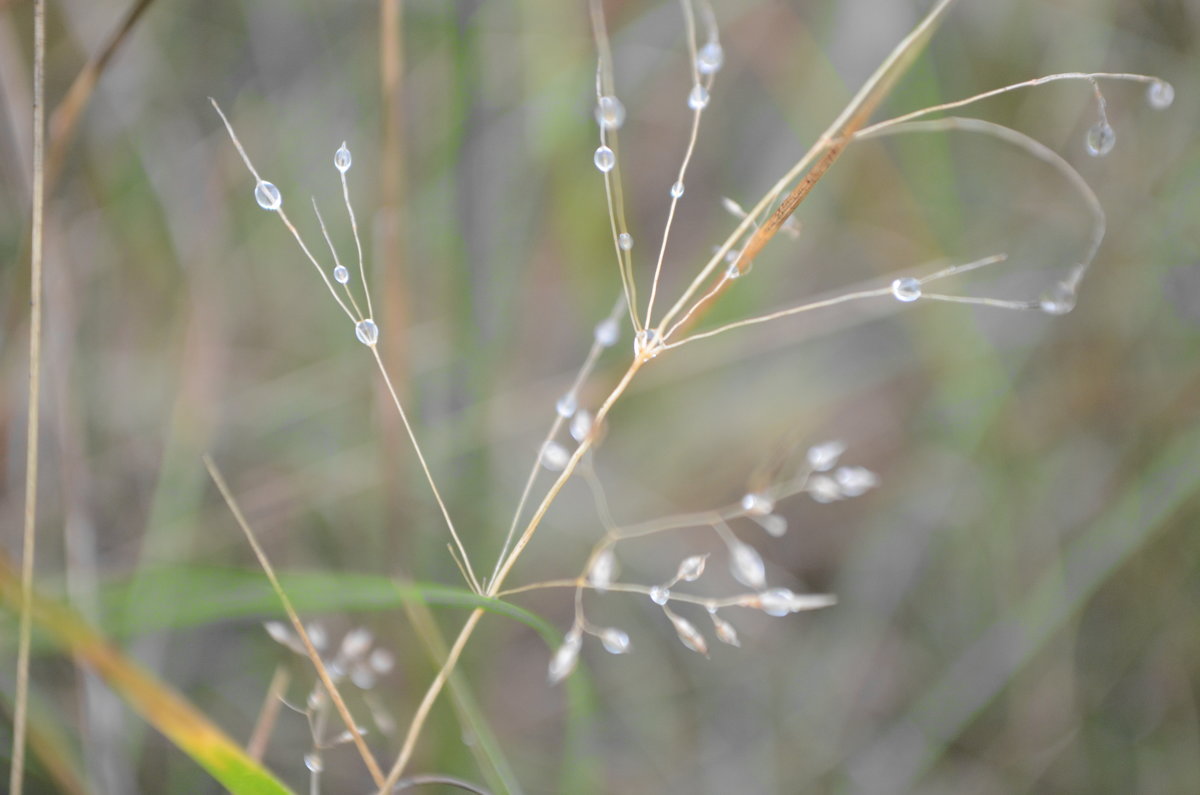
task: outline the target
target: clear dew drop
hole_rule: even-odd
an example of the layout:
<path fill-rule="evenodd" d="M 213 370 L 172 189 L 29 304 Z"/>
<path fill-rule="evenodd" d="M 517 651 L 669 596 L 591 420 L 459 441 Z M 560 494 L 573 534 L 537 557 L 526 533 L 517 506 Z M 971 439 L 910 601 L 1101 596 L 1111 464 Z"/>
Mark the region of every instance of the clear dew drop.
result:
<path fill-rule="evenodd" d="M 764 492 L 751 492 L 743 496 L 741 503 L 742 509 L 747 513 L 753 515 L 762 516 L 770 513 L 774 508 L 774 499 L 768 494 Z"/>
<path fill-rule="evenodd" d="M 878 484 L 878 478 L 874 473 L 864 467 L 854 466 L 844 466 L 837 469 L 833 475 L 843 495 L 847 497 L 858 497 Z"/>
<path fill-rule="evenodd" d="M 352 162 L 351 153 L 344 141 L 336 151 L 334 158 L 334 164 L 338 171 L 344 174 L 350 169 Z"/>
<path fill-rule="evenodd" d="M 540 461 L 542 466 L 548 470 L 553 471 L 562 471 L 566 466 L 570 459 L 570 455 L 566 448 L 561 444 L 554 441 L 550 441 L 544 445 L 541 452 Z"/>
<path fill-rule="evenodd" d="M 759 594 L 759 603 L 762 610 L 770 616 L 781 617 L 789 614 L 792 610 L 792 603 L 795 595 L 788 588 L 774 588 Z"/>
<path fill-rule="evenodd" d="M 1116 142 L 1116 134 L 1110 125 L 1105 122 L 1099 122 L 1088 130 L 1085 137 L 1085 147 L 1088 154 L 1094 157 L 1104 157 L 1112 151 Z"/>
<path fill-rule="evenodd" d="M 569 428 L 570 435 L 578 442 L 582 442 L 589 434 L 592 428 L 594 419 L 592 414 L 587 409 L 579 409 L 572 418 Z"/>
<path fill-rule="evenodd" d="M 634 241 L 632 235 L 626 232 L 622 232 L 618 237 L 618 246 L 623 251 L 630 251 L 633 247 Z"/>
<path fill-rule="evenodd" d="M 700 84 L 695 84 L 689 93 L 687 101 L 689 108 L 696 110 L 701 110 L 705 108 L 709 102 L 710 96 L 708 89 L 704 86 Z"/>
<path fill-rule="evenodd" d="M 606 651 L 612 654 L 617 655 L 627 653 L 630 649 L 630 640 L 628 634 L 619 629 L 613 628 L 606 628 L 599 632 L 600 639 Z"/>
<path fill-rule="evenodd" d="M 682 181 L 677 181 L 672 184 L 669 192 L 671 197 L 677 199 L 684 195 L 685 187 Z"/>
<path fill-rule="evenodd" d="M 348 269 L 343 266 L 339 265 L 334 268 L 333 274 L 335 281 L 344 285 L 348 283 L 350 276 Z"/>
<path fill-rule="evenodd" d="M 626 112 L 622 103 L 616 96 L 603 96 L 598 98 L 597 104 L 594 113 L 597 123 L 604 129 L 612 130 L 620 128 L 625 120 Z"/>
<path fill-rule="evenodd" d="M 355 330 L 356 338 L 365 345 L 372 346 L 377 343 L 379 335 L 379 330 L 377 325 L 373 320 L 368 318 L 360 321 L 356 323 Z"/>
<path fill-rule="evenodd" d="M 739 278 L 742 274 L 742 273 L 736 261 L 731 263 L 726 270 L 725 275 L 726 279 L 733 280 Z"/>
<path fill-rule="evenodd" d="M 715 74 L 722 67 L 724 60 L 724 54 L 721 45 L 715 41 L 709 41 L 699 49 L 696 59 L 696 68 L 699 73 L 705 75 Z"/>
<path fill-rule="evenodd" d="M 1057 316 L 1064 315 L 1072 311 L 1076 303 L 1075 291 L 1068 285 L 1060 282 L 1039 297 L 1039 307 L 1044 313 Z"/>
<path fill-rule="evenodd" d="M 612 149 L 606 145 L 602 145 L 596 149 L 594 156 L 594 163 L 597 169 L 604 173 L 610 172 L 615 166 L 615 154 Z"/>
<path fill-rule="evenodd" d="M 891 288 L 893 296 L 899 301 L 904 302 L 913 302 L 919 299 L 922 293 L 921 283 L 916 278 L 910 277 L 902 277 L 893 281 Z"/>
<path fill-rule="evenodd" d="M 1146 99 L 1151 108 L 1158 110 L 1164 110 L 1170 107 L 1173 103 L 1175 96 L 1175 91 L 1171 83 L 1161 80 L 1154 80 L 1148 87 L 1146 93 Z"/>
<path fill-rule="evenodd" d="M 379 674 L 387 674 L 393 669 L 395 661 L 394 655 L 388 649 L 376 648 L 371 654 L 368 660 L 369 664 L 374 671 Z"/>
<path fill-rule="evenodd" d="M 568 392 L 561 396 L 556 402 L 556 413 L 561 417 L 565 419 L 572 417 L 576 413 L 578 406 L 578 402 L 574 392 Z"/>
<path fill-rule="evenodd" d="M 254 193 L 255 198 L 260 207 L 266 210 L 273 211 L 279 210 L 282 202 L 282 198 L 279 190 L 275 185 L 267 181 L 259 180 L 256 185 Z"/>
<path fill-rule="evenodd" d="M 617 321 L 612 318 L 606 318 L 596 325 L 594 332 L 594 339 L 596 343 L 605 348 L 612 347 L 619 340 L 620 332 L 620 327 Z"/>
<path fill-rule="evenodd" d="M 651 601 L 660 606 L 666 605 L 670 599 L 670 590 L 664 586 L 659 585 L 651 588 L 649 594 Z"/>
<path fill-rule="evenodd" d="M 306 768 L 310 771 L 316 773 L 322 772 L 323 768 L 323 764 L 319 755 L 313 751 L 304 755 L 304 763 Z"/>

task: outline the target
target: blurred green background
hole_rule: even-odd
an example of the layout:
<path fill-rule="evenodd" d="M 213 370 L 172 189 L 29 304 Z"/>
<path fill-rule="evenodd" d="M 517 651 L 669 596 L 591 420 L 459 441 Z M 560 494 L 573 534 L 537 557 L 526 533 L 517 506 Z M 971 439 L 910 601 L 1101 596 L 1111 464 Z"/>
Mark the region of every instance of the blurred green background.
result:
<path fill-rule="evenodd" d="M 925 303 L 852 305 L 691 345 L 649 365 L 614 412 L 595 462 L 619 523 L 724 505 L 813 442 L 846 440 L 846 461 L 878 472 L 881 487 L 856 500 L 821 506 L 799 496 L 780 505 L 791 531 L 779 540 L 739 525 L 764 554 L 772 584 L 838 593 L 839 607 L 782 619 L 733 614 L 744 648 L 715 647 L 710 660 L 683 649 L 659 610 L 642 597 L 588 597 L 589 617 L 630 632 L 634 653 L 613 658 L 588 641 L 571 711 L 563 688 L 546 687 L 547 645 L 527 626 L 489 616 L 461 669 L 524 792 L 1197 793 L 1200 785 L 1200 73 L 1200 5 L 1192 0 L 1129 0 L 986 3 L 962 0 L 878 118 L 1060 70 L 1160 74 L 1176 87 L 1170 111 L 1150 110 L 1139 84 L 1103 85 L 1118 145 L 1105 159 L 1088 158 L 1082 142 L 1096 112 L 1089 86 L 1070 82 L 1006 95 L 967 110 L 1034 136 L 1078 166 L 1107 210 L 1110 232 L 1069 316 L 1058 317 Z M 357 574 L 460 584 L 438 516 L 368 356 L 281 225 L 252 202 L 252 185 L 206 99 L 216 97 L 315 251 L 322 249 L 307 197 L 316 195 L 345 259 L 353 248 L 331 159 L 343 139 L 355 153 L 350 186 L 364 235 L 383 343 L 432 467 L 479 568 L 493 560 L 554 409 L 618 291 L 601 180 L 592 162 L 595 54 L 584 2 L 404 2 L 399 89 L 383 87 L 380 9 L 375 3 L 164 1 L 153 3 L 102 75 L 48 199 L 39 577 L 239 739 L 247 738 L 276 665 L 293 670 L 290 698 L 302 701 L 312 676 L 205 572 L 255 569 L 253 557 L 199 461 L 206 452 L 216 459 L 278 568 L 331 574 L 334 587 L 298 597 L 332 634 L 365 624 L 398 661 L 372 692 L 403 727 L 435 670 L 401 607 L 347 611 L 338 600 Z M 801 238 L 779 238 L 704 322 L 712 324 L 802 302 L 805 298 L 1006 250 L 1012 265 L 959 280 L 963 293 L 1031 297 L 1063 274 L 1086 243 L 1087 209 L 1056 172 L 995 142 L 929 135 L 854 146 L 800 209 Z M 924 2 L 715 2 L 725 52 L 664 265 L 663 296 L 672 300 L 733 226 L 720 197 L 750 206 L 800 155 L 929 4 Z M 618 93 L 627 108 L 620 162 L 643 297 L 687 135 L 690 77 L 678 4 L 607 1 Z M 17 557 L 22 506 L 28 326 L 30 3 L 0 3 L 0 368 L 0 514 L 7 554 Z M 44 650 L 34 658 L 34 705 L 95 792 L 216 792 L 204 774 L 64 658 Z M 48 86 L 51 109 L 131 6 L 127 0 L 67 0 L 49 3 Z M 510 583 L 574 576 L 602 529 L 585 485 L 571 481 Z M 495 781 L 443 696 L 412 768 Z M 626 581 L 667 580 L 684 554 L 721 550 L 704 531 L 684 531 L 621 552 Z M 304 790 L 308 728 L 285 711 L 264 759 L 285 781 Z M 363 766 L 348 746 L 327 753 L 324 793 L 369 790 Z M 580 395 L 594 409 L 628 363 L 628 329 Z M 573 610 L 568 592 L 554 589 L 515 600 L 565 631 Z M 698 589 L 730 590 L 723 563 L 716 559 Z M 456 634 L 466 612 L 435 608 L 444 635 Z M 372 729 L 371 746 L 388 759 L 399 741 Z M 35 761 L 29 792 L 56 789 Z M 0 666 L 0 684 L 10 705 L 14 669 Z M 16 659 L 11 620 L 2 635 L 5 659 Z M 183 617 L 216 603 L 199 625 Z"/>

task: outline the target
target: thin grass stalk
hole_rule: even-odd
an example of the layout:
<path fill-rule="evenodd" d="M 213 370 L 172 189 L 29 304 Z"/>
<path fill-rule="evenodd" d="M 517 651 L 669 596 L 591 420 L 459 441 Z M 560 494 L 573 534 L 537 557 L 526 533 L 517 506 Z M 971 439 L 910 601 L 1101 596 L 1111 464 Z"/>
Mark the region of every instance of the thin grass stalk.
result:
<path fill-rule="evenodd" d="M 45 130 L 44 113 L 45 91 L 45 0 L 34 0 L 33 137 L 33 172 L 31 222 L 30 285 L 30 365 L 26 449 L 26 478 L 21 581 L 21 597 L 12 754 L 9 790 L 13 795 L 22 794 L 27 730 L 30 650 L 31 644 L 38 485 L 38 454 L 42 317 L 42 282 L 45 182 Z"/>

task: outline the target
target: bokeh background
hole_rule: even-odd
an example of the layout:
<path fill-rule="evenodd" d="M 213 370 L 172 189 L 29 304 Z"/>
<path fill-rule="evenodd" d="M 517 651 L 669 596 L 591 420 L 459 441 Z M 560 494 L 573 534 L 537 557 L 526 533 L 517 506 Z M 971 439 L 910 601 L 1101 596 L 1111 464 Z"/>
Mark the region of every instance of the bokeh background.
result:
<path fill-rule="evenodd" d="M 878 472 L 881 486 L 860 499 L 822 506 L 798 496 L 779 505 L 791 528 L 780 540 L 739 525 L 764 554 L 773 584 L 838 593 L 837 608 L 781 619 L 733 613 L 744 648 L 714 647 L 710 660 L 686 650 L 648 599 L 589 596 L 589 616 L 630 632 L 634 653 L 614 658 L 590 641 L 570 691 L 545 686 L 548 647 L 528 626 L 488 617 L 460 668 L 503 757 L 489 761 L 443 697 L 413 767 L 530 792 L 1188 793 L 1200 791 L 1200 86 L 1200 5 L 1192 0 L 961 1 L 879 117 L 1061 70 L 1161 74 L 1176 87 L 1171 110 L 1150 110 L 1141 85 L 1104 84 L 1117 145 L 1107 158 L 1088 158 L 1082 142 L 1097 113 L 1087 84 L 1069 82 L 1006 95 L 969 110 L 1032 135 L 1071 161 L 1099 194 L 1110 230 L 1073 313 L 1060 317 L 924 303 L 854 305 L 727 335 L 652 362 L 613 414 L 594 463 L 620 523 L 732 503 L 816 441 L 846 440 L 846 461 Z M 362 576 L 460 584 L 438 517 L 367 354 L 281 225 L 253 203 L 251 184 L 206 98 L 217 98 L 312 245 L 321 239 L 306 204 L 316 195 L 345 258 L 352 249 L 331 154 L 344 139 L 355 153 L 350 186 L 364 234 L 383 345 L 449 506 L 477 562 L 493 559 L 554 408 L 618 292 L 601 179 L 592 165 L 595 53 L 584 2 L 406 2 L 401 24 L 383 23 L 377 3 L 162 0 L 150 4 L 99 79 L 48 196 L 39 584 L 71 602 L 239 739 L 248 737 L 274 669 L 292 672 L 289 698 L 302 701 L 312 674 L 262 631 L 254 559 L 200 462 L 212 454 L 280 570 L 327 574 L 323 588 L 295 595 L 331 634 L 366 625 L 398 661 L 371 693 L 404 726 L 435 670 L 403 607 L 344 603 Z M 800 209 L 801 238 L 779 238 L 705 322 L 716 323 L 1004 250 L 1012 264 L 947 285 L 966 293 L 1030 298 L 1062 275 L 1086 243 L 1088 211 L 1058 173 L 993 141 L 931 135 L 855 146 Z M 749 206 L 792 164 L 929 4 L 920 1 L 715 2 L 725 52 L 666 259 L 662 294 L 673 299 L 734 224 L 720 197 Z M 27 367 L 31 3 L 0 3 L 0 436 L 0 518 L 8 556 L 19 555 Z M 643 295 L 687 133 L 689 69 L 677 3 L 605 2 L 625 122 L 621 166 Z M 35 719 L 54 734 L 87 792 L 217 792 L 205 774 L 66 659 L 44 649 L 34 659 Z M 63 0 L 49 4 L 48 86 L 51 110 L 132 6 L 128 0 Z M 588 490 L 572 481 L 510 582 L 574 576 L 601 528 Z M 647 584 L 667 579 L 685 554 L 715 552 L 701 588 L 731 589 L 712 533 L 693 529 L 622 551 L 623 578 Z M 292 787 L 306 788 L 307 726 L 285 711 L 265 760 Z M 323 792 L 366 792 L 370 781 L 349 747 L 327 752 Z M 628 329 L 580 395 L 593 409 L 628 363 Z M 515 599 L 564 631 L 572 614 L 569 593 L 553 589 Z M 466 612 L 434 608 L 442 634 L 453 636 Z M 63 787 L 35 760 L 30 791 Z M 387 758 L 399 742 L 372 726 L 371 745 Z M 4 619 L 4 659 L 15 659 L 14 621 Z M 0 686 L 11 705 L 14 668 L 3 665 Z"/>

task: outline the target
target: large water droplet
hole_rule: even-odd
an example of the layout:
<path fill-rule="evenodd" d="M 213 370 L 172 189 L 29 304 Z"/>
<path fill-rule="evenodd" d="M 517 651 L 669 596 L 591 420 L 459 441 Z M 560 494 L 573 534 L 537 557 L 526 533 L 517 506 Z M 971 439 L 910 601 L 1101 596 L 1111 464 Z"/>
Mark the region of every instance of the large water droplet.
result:
<path fill-rule="evenodd" d="M 912 302 L 918 300 L 921 296 L 922 292 L 921 283 L 916 279 L 912 277 L 902 277 L 893 281 L 891 288 L 893 295 L 898 301 L 905 302 Z"/>
<path fill-rule="evenodd" d="M 662 347 L 662 343 L 656 331 L 652 329 L 644 329 L 635 336 L 634 345 L 635 356 L 645 359 L 655 358 L 661 351 Z"/>
<path fill-rule="evenodd" d="M 575 413 L 578 407 L 578 402 L 574 392 L 568 392 L 561 396 L 556 402 L 556 413 L 561 417 L 565 419 L 572 417 Z"/>
<path fill-rule="evenodd" d="M 379 328 L 373 320 L 368 318 L 357 322 L 355 328 L 355 333 L 358 340 L 365 345 L 372 346 L 377 343 L 379 335 Z"/>
<path fill-rule="evenodd" d="M 695 84 L 689 93 L 687 101 L 689 107 L 694 110 L 701 110 L 705 108 L 709 102 L 710 96 L 708 89 L 699 84 Z"/>
<path fill-rule="evenodd" d="M 618 235 L 618 246 L 623 251 L 629 251 L 632 249 L 634 242 L 633 238 L 629 233 L 625 232 Z"/>
<path fill-rule="evenodd" d="M 1110 153 L 1116 144 L 1116 134 L 1110 125 L 1102 121 L 1091 127 L 1085 137 L 1085 146 L 1087 153 L 1094 157 L 1102 157 Z"/>
<path fill-rule="evenodd" d="M 667 604 L 670 599 L 670 590 L 663 586 L 659 585 L 651 588 L 649 594 L 650 599 L 656 604 L 662 606 Z"/>
<path fill-rule="evenodd" d="M 1039 306 L 1042 311 L 1051 315 L 1064 315 L 1070 312 L 1075 307 L 1076 301 L 1075 291 L 1068 285 L 1060 282 L 1043 294 L 1039 300 Z"/>
<path fill-rule="evenodd" d="M 1148 103 L 1153 109 L 1162 110 L 1169 108 L 1173 103 L 1175 96 L 1175 92 L 1172 84 L 1161 80 L 1155 80 L 1148 87 L 1146 93 L 1146 98 Z"/>
<path fill-rule="evenodd" d="M 275 185 L 267 181 L 259 180 L 256 185 L 254 193 L 255 198 L 260 207 L 267 210 L 274 211 L 278 210 L 281 206 L 282 200 L 280 192 Z"/>
<path fill-rule="evenodd" d="M 309 771 L 320 773 L 323 769 L 323 764 L 319 755 L 313 752 L 304 755 L 304 764 Z"/>
<path fill-rule="evenodd" d="M 723 49 L 719 43 L 715 41 L 710 41 L 701 47 L 697 55 L 696 62 L 697 71 L 701 74 L 708 75 L 716 73 L 722 67 L 724 59 Z"/>
<path fill-rule="evenodd" d="M 607 628 L 600 631 L 599 636 L 604 647 L 607 651 L 613 654 L 624 654 L 630 650 L 630 640 L 628 635 L 624 631 L 614 628 Z"/>
<path fill-rule="evenodd" d="M 336 151 L 334 158 L 334 163 L 337 170 L 343 173 L 347 172 L 350 168 L 352 163 L 352 159 L 350 151 L 347 147 L 344 141 Z"/>
<path fill-rule="evenodd" d="M 618 322 L 612 318 L 607 318 L 597 324 L 594 330 L 594 338 L 597 344 L 606 348 L 611 347 L 619 340 L 620 332 L 620 328 Z"/>
<path fill-rule="evenodd" d="M 669 192 L 671 197 L 677 199 L 684 195 L 685 187 L 682 181 L 677 181 L 672 184 Z"/>
<path fill-rule="evenodd" d="M 578 442 L 582 442 L 589 434 L 592 428 L 594 419 L 591 413 L 586 409 L 579 409 L 572 418 L 569 427 L 569 434 Z"/>
<path fill-rule="evenodd" d="M 602 145 L 596 149 L 594 156 L 594 163 L 598 170 L 604 173 L 610 172 L 615 167 L 615 154 L 612 149 L 606 145 Z"/>
<path fill-rule="evenodd" d="M 626 113 L 624 106 L 616 96 L 603 96 L 598 99 L 594 114 L 597 122 L 603 129 L 617 129 L 621 127 L 625 119 Z"/>
<path fill-rule="evenodd" d="M 343 285 L 348 283 L 350 276 L 349 271 L 343 266 L 339 265 L 334 268 L 333 274 L 335 281 Z"/>

